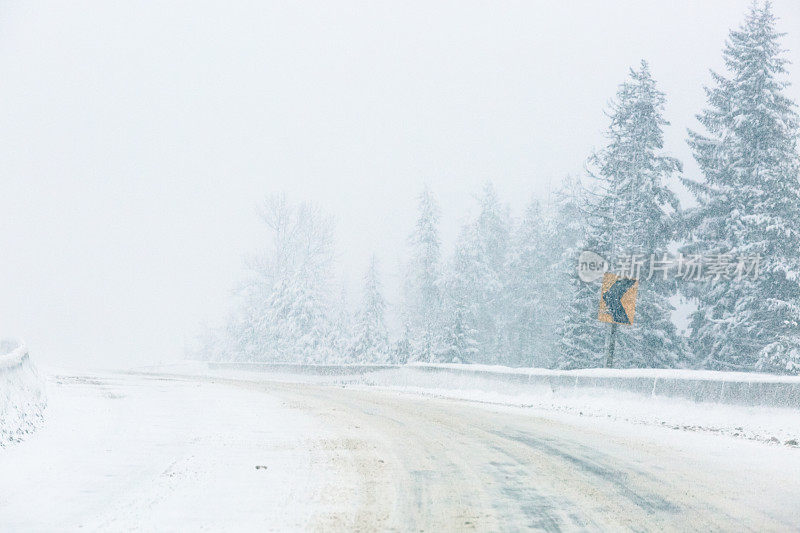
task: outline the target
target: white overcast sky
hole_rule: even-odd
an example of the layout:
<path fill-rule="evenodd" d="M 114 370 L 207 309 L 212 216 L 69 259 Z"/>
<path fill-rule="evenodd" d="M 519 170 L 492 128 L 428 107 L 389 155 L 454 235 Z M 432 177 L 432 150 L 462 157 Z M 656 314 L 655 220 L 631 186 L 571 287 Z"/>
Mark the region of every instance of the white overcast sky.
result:
<path fill-rule="evenodd" d="M 729 29 L 741 23 L 750 1 L 462 2 L 79 2 L 0 2 L 0 336 L 23 337 L 36 357 L 51 364 L 130 366 L 181 357 L 183 343 L 198 332 L 198 324 L 222 319 L 245 254 L 257 248 L 264 235 L 254 211 L 260 199 L 275 191 L 318 202 L 337 218 L 340 264 L 354 286 L 374 250 L 383 264 L 387 289 L 394 300 L 397 270 L 415 214 L 415 197 L 426 181 L 441 200 L 445 241 L 450 243 L 484 181 L 491 180 L 517 213 L 532 195 L 542 198 L 567 174 L 580 174 L 587 154 L 602 144 L 606 104 L 631 67 L 645 57 L 668 100 L 667 149 L 685 161 L 689 175 L 696 171 L 683 139 L 703 104 L 709 68 L 721 69 L 721 51 Z M 800 1 L 777 0 L 773 7 L 779 16 L 794 80 L 800 80 Z M 800 101 L 800 87 L 793 86 L 789 95 Z"/>

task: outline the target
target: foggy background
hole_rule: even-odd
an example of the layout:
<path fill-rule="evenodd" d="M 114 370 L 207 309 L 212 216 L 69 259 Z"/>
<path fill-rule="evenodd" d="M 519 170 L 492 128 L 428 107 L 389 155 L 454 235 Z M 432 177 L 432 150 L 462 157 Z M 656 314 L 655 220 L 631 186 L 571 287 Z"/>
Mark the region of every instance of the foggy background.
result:
<path fill-rule="evenodd" d="M 581 174 L 586 156 L 602 144 L 606 105 L 631 67 L 645 57 L 667 101 L 666 149 L 684 162 L 686 176 L 696 176 L 696 166 L 683 139 L 706 101 L 702 86 L 710 82 L 708 68 L 722 69 L 721 51 L 728 31 L 743 22 L 749 0 L 709 2 L 525 2 L 301 3 L 121 2 L 0 2 L 0 335 L 24 338 L 38 359 L 53 365 L 131 366 L 179 358 L 204 321 L 213 325 L 223 318 L 242 270 L 242 256 L 258 249 L 264 234 L 255 206 L 269 193 L 285 190 L 293 200 L 314 200 L 336 217 L 339 268 L 353 287 L 351 302 L 357 302 L 358 283 L 373 250 L 379 257 L 389 304 L 397 302 L 397 273 L 416 214 L 416 196 L 427 182 L 441 202 L 446 251 L 485 180 L 492 180 L 516 215 L 532 195 L 544 199 L 566 174 Z M 780 0 L 773 3 L 789 54 L 791 79 L 797 80 L 800 67 L 800 3 Z M 786 93 L 797 102 L 800 90 L 796 84 Z"/>

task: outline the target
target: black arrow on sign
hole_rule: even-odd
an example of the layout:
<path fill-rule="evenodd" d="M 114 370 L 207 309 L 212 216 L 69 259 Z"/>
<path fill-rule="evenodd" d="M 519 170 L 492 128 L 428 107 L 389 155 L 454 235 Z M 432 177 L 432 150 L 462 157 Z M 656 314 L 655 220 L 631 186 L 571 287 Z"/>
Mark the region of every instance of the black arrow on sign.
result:
<path fill-rule="evenodd" d="M 630 320 L 622 304 L 621 299 L 628 290 L 635 284 L 636 280 L 632 279 L 624 278 L 616 281 L 603 295 L 603 299 L 606 304 L 608 312 L 611 314 L 613 321 L 617 323 L 630 324 Z"/>

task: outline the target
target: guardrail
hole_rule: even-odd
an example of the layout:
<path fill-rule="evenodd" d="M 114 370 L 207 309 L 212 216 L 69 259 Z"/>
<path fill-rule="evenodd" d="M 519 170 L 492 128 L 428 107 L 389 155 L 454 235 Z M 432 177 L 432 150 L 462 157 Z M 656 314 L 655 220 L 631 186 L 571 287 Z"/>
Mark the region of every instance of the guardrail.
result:
<path fill-rule="evenodd" d="M 592 389 L 621 391 L 649 396 L 687 399 L 697 402 L 711 402 L 741 405 L 757 405 L 796 408 L 800 408 L 800 377 L 747 373 L 657 369 L 598 369 L 567 371 L 551 371 L 540 369 L 515 369 L 467 368 L 463 365 L 425 365 L 409 367 L 425 372 L 481 378 L 489 382 L 543 387 L 558 393 L 580 392 Z"/>
<path fill-rule="evenodd" d="M 210 362 L 208 368 L 264 372 L 292 376 L 327 376 L 333 383 L 356 383 L 456 390 L 476 390 L 509 394 L 539 392 L 562 395 L 587 394 L 605 391 L 618 391 L 653 397 L 679 398 L 693 401 L 741 405 L 782 407 L 800 409 L 800 377 L 750 373 L 657 369 L 593 369 L 566 371 L 453 364 L 367 365 L 305 365 L 286 363 Z"/>

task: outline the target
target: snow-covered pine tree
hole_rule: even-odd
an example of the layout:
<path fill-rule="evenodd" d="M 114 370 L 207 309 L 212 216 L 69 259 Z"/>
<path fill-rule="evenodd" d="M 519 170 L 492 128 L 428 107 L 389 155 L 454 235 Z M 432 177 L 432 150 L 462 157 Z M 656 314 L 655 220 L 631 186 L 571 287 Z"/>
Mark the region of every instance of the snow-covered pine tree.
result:
<path fill-rule="evenodd" d="M 404 323 L 401 335 L 394 343 L 391 348 L 390 357 L 390 363 L 395 364 L 404 364 L 408 362 L 412 354 L 411 328 L 408 323 Z"/>
<path fill-rule="evenodd" d="M 431 191 L 426 186 L 419 197 L 419 213 L 415 229 L 410 238 L 411 256 L 404 282 L 404 318 L 410 329 L 412 344 L 411 360 L 433 362 L 440 345 L 442 314 L 442 301 L 440 288 L 441 276 L 441 256 L 439 232 L 440 209 Z"/>
<path fill-rule="evenodd" d="M 362 307 L 358 315 L 355 332 L 355 341 L 351 350 L 352 358 L 355 363 L 385 363 L 389 361 L 389 349 L 387 328 L 384 317 L 386 306 L 381 290 L 376 257 L 372 256 L 368 270 L 364 277 L 364 287 Z"/>
<path fill-rule="evenodd" d="M 447 292 L 446 307 L 449 320 L 448 329 L 457 328 L 461 331 L 447 331 L 447 338 L 454 339 L 461 335 L 469 335 L 464 340 L 464 346 L 475 352 L 473 362 L 496 364 L 510 364 L 505 336 L 505 327 L 507 320 L 506 264 L 508 257 L 510 230 L 510 219 L 507 207 L 500 204 L 493 186 L 487 183 L 479 200 L 480 209 L 477 219 L 462 229 L 448 273 L 446 284 Z"/>
<path fill-rule="evenodd" d="M 310 363 L 328 363 L 335 354 L 331 342 L 333 338 L 327 296 L 322 287 L 317 286 L 306 276 L 298 275 L 281 280 L 276 286 L 268 303 L 268 320 L 275 333 L 273 337 L 275 351 L 279 361 Z"/>
<path fill-rule="evenodd" d="M 331 344 L 334 354 L 329 363 L 344 363 L 349 362 L 350 350 L 354 343 L 354 317 L 350 310 L 346 288 L 346 284 L 342 281 L 338 300 L 333 303 L 332 315 Z"/>
<path fill-rule="evenodd" d="M 472 363 L 484 363 L 488 360 L 485 352 L 480 353 L 476 327 L 478 320 L 478 303 L 475 299 L 477 283 L 474 276 L 481 251 L 476 247 L 477 241 L 472 234 L 474 229 L 471 225 L 465 225 L 461 230 L 452 257 L 448 262 L 444 276 L 443 289 L 443 316 L 447 318 L 442 321 L 442 331 L 443 342 L 437 357 L 444 362 L 458 361 Z"/>
<path fill-rule="evenodd" d="M 553 232 L 554 228 L 539 201 L 533 199 L 526 208 L 524 215 L 512 237 L 507 272 L 506 291 L 508 295 L 508 318 L 506 335 L 509 349 L 509 364 L 516 366 L 548 367 L 554 363 L 555 335 L 558 322 L 559 312 L 556 284 L 552 267 L 558 261 L 559 247 Z"/>
<path fill-rule="evenodd" d="M 553 223 L 551 233 L 551 247 L 557 252 L 557 259 L 552 263 L 550 278 L 554 284 L 553 295 L 558 311 L 558 321 L 556 329 L 557 344 L 555 367 L 562 369 L 571 369 L 602 366 L 604 361 L 603 346 L 607 332 L 606 326 L 597 320 L 597 310 L 600 288 L 599 283 L 588 283 L 581 281 L 577 275 L 577 265 L 581 251 L 598 248 L 591 240 L 588 227 L 590 222 L 586 209 L 589 204 L 585 190 L 577 178 L 567 177 L 555 196 Z"/>
<path fill-rule="evenodd" d="M 679 202 L 667 185 L 669 179 L 682 170 L 678 160 L 663 154 L 663 127 L 669 124 L 662 116 L 666 95 L 658 90 L 646 62 L 642 61 L 638 70 L 631 69 L 628 80 L 621 84 L 611 107 L 607 146 L 589 159 L 592 198 L 588 206 L 589 221 L 585 243 L 586 247 L 611 261 L 634 254 L 643 258 L 665 253 L 675 234 L 675 217 Z M 640 279 L 635 324 L 618 329 L 615 362 L 624 367 L 677 367 L 685 358 L 684 343 L 671 319 L 673 308 L 668 299 L 676 290 L 674 280 L 655 276 L 650 279 Z M 595 320 L 599 293 L 598 288 L 591 299 L 595 310 L 590 316 L 578 320 Z M 591 358 L 585 361 L 586 366 L 597 364 L 597 356 L 585 354 Z M 597 342 L 596 353 L 603 353 L 603 344 Z M 580 289 L 577 293 L 581 299 L 586 297 Z M 566 339 L 576 343 L 578 339 Z"/>
<path fill-rule="evenodd" d="M 683 251 L 707 255 L 728 254 L 733 258 L 760 256 L 760 273 L 757 279 L 710 282 L 694 288 L 698 306 L 690 325 L 690 345 L 699 365 L 716 369 L 800 372 L 800 170 L 797 147 L 798 117 L 795 104 L 784 93 L 788 85 L 786 63 L 770 2 L 753 4 L 742 27 L 730 33 L 723 54 L 728 74 L 712 73 L 715 86 L 706 88 L 708 107 L 698 117 L 706 132 L 689 131 L 689 142 L 703 175 L 703 181 L 684 180 L 700 204 L 686 216 L 692 242 Z"/>
<path fill-rule="evenodd" d="M 481 361 L 475 330 L 467 319 L 468 310 L 463 300 L 448 299 L 444 307 L 447 311 L 446 318 L 443 323 L 442 343 L 436 358 L 442 362 L 455 363 L 472 363 Z"/>

